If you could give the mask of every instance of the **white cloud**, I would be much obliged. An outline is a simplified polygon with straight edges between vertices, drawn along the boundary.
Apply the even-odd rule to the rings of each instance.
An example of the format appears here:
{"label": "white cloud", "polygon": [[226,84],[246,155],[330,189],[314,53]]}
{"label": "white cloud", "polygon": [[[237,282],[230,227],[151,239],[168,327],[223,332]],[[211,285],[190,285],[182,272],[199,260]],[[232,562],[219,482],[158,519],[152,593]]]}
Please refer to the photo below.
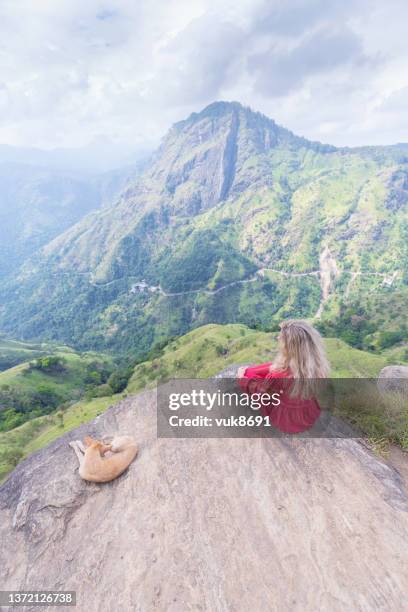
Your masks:
{"label": "white cloud", "polygon": [[156,143],[171,123],[217,99],[235,99],[267,114],[291,129],[308,137],[338,144],[362,144],[387,143],[408,140],[404,101],[408,84],[408,53],[405,29],[408,7],[402,0],[334,0],[330,3],[323,0],[226,0],[216,3],[206,0],[120,0],[113,2],[98,0],[46,0],[33,4],[31,0],[3,0],[0,6],[0,142],[28,146],[76,146],[85,144],[102,135],[130,147]]}

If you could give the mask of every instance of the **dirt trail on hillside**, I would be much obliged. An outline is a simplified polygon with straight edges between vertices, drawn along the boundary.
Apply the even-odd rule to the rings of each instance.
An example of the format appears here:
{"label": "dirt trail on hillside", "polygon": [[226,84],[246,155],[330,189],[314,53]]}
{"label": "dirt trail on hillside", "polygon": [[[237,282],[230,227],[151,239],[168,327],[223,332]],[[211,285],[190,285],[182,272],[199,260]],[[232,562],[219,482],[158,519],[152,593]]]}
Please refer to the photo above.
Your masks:
{"label": "dirt trail on hillside", "polygon": [[[335,279],[342,274],[347,274],[351,276],[345,292],[344,297],[347,298],[349,294],[353,283],[358,276],[365,276],[363,277],[375,276],[383,278],[383,284],[392,285],[400,273],[397,269],[391,273],[340,270],[335,259],[326,245],[321,253],[319,259],[320,269],[303,272],[284,271],[276,268],[264,267],[259,268],[254,274],[247,278],[231,282],[214,289],[210,289],[203,287],[196,289],[174,292],[164,290],[161,285],[150,285],[144,281],[138,281],[132,285],[130,292],[134,293],[146,291],[153,294],[157,293],[162,296],[167,298],[198,294],[215,295],[228,289],[235,286],[250,283],[261,280],[268,272],[289,278],[296,278],[310,276],[316,276],[320,277],[321,297],[318,308],[313,318],[318,320],[323,313],[324,307],[332,292]],[[121,278],[109,281],[105,283],[97,283],[90,279],[89,282],[93,287],[107,287],[125,279]],[[83,276],[91,276],[90,272],[79,272],[75,274]],[[53,274],[70,274],[67,271]]]}
{"label": "dirt trail on hillside", "polygon": [[310,276],[316,276],[320,278],[321,296],[318,308],[313,318],[319,319],[332,292],[336,278],[342,274],[350,274],[351,276],[345,295],[346,298],[349,293],[351,285],[357,276],[376,276],[384,279],[384,283],[389,285],[393,283],[398,276],[399,270],[392,273],[370,272],[357,271],[359,272],[343,271],[338,268],[336,260],[326,246],[321,253],[319,262],[320,266],[319,270],[314,270],[303,272],[288,272],[274,268],[264,267],[258,269],[253,275],[248,278],[231,282],[215,289],[200,288],[196,289],[177,292],[169,292],[164,290],[161,285],[153,286],[146,283],[136,283],[133,287],[131,291],[136,294],[138,285],[143,285],[142,291],[147,291],[153,293],[157,293],[165,297],[171,297],[203,293],[207,295],[214,295],[234,286],[250,283],[260,280],[269,272],[289,278],[296,278]]}
{"label": "dirt trail on hillside", "polygon": [[[156,393],[149,391],[124,400],[93,421],[71,432],[22,462],[0,489],[0,560],[2,589],[64,589],[77,591],[77,612],[126,612],[199,610],[203,612],[292,611],[403,611],[408,579],[408,496],[399,473],[352,439],[200,439],[181,440],[156,438]],[[112,483],[101,485],[82,482],[77,473],[77,461],[67,442],[89,434],[99,436],[117,431],[132,433],[140,443],[140,455],[125,474]]]}

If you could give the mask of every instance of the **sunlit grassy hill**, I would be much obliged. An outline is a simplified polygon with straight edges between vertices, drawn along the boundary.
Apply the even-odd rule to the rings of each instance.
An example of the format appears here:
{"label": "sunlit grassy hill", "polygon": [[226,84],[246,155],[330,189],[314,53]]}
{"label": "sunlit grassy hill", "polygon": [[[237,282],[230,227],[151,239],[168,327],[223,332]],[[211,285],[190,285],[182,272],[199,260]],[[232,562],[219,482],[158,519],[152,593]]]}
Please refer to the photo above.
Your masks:
{"label": "sunlit grassy hill", "polygon": [[[100,354],[92,352],[81,354],[72,351],[72,349],[60,347],[53,351],[52,355],[59,357],[64,361],[64,366],[63,370],[55,375],[46,372],[39,369],[30,369],[30,362],[25,361],[0,373],[0,387],[4,385],[18,386],[22,390],[28,390],[37,388],[39,384],[44,383],[48,384],[56,390],[60,390],[62,393],[67,392],[79,386],[84,383],[86,369],[89,364],[96,361],[101,363],[102,359]],[[31,352],[36,358],[38,355],[36,351],[27,350],[27,356],[32,357]],[[42,356],[51,354],[49,347],[47,351],[42,351]]]}
{"label": "sunlit grassy hill", "polygon": [[47,354],[47,350],[49,350],[49,345],[42,343],[28,343],[10,339],[0,336],[0,372],[26,361]]}
{"label": "sunlit grassy hill", "polygon": [[[204,378],[211,376],[231,364],[242,363],[259,363],[273,360],[277,349],[276,334],[253,330],[243,325],[233,324],[224,326],[211,324],[197,329],[169,343],[159,357],[136,366],[128,385],[128,392],[133,393],[164,380],[174,377]],[[329,338],[325,340],[327,350],[332,366],[332,376],[337,377],[376,377],[387,362],[386,357],[354,349],[341,340]]]}
{"label": "sunlit grassy hill", "polygon": [[[62,408],[80,399],[91,385],[105,383],[112,371],[112,358],[101,354],[93,353],[79,354],[66,347],[61,347],[52,349],[48,346],[48,353],[27,362],[21,363],[0,373],[0,432],[6,432],[32,419],[54,412],[58,408]],[[109,387],[111,395],[113,390]],[[32,351],[27,350],[28,355]]]}

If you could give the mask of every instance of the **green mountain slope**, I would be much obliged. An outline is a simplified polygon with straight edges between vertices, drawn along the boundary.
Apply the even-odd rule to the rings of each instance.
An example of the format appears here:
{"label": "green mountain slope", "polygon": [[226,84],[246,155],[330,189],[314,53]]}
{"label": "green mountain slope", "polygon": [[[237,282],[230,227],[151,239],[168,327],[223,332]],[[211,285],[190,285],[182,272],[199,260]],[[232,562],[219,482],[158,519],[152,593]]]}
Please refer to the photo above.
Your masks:
{"label": "green mountain slope", "polygon": [[23,362],[46,355],[49,349],[45,343],[34,344],[21,342],[3,337],[0,337],[0,372],[11,368]]}
{"label": "green mountain slope", "polygon": [[[80,347],[145,350],[158,340],[183,333],[207,322],[269,325],[271,321],[290,316],[315,318],[339,336],[358,321],[357,328],[350,341],[359,346],[376,346],[377,340],[372,334],[391,331],[406,339],[405,311],[408,304],[408,157],[404,146],[340,149],[299,138],[270,119],[236,103],[219,102],[173,126],[143,174],[125,190],[116,205],[110,209],[94,212],[51,242],[0,290],[0,329],[20,337],[66,340]],[[392,305],[382,313],[382,303]]]}

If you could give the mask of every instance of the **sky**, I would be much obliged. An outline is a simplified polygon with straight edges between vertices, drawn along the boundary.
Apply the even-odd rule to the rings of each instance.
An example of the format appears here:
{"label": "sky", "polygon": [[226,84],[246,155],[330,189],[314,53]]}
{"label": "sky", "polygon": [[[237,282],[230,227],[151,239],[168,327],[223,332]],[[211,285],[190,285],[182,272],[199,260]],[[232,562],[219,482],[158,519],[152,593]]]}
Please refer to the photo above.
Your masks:
{"label": "sky", "polygon": [[299,135],[337,145],[389,144],[408,141],[408,37],[406,31],[408,3],[403,0],[151,0],[0,0],[0,144],[42,148],[96,146],[133,150],[155,147],[171,124],[217,100],[236,100],[262,112]]}

